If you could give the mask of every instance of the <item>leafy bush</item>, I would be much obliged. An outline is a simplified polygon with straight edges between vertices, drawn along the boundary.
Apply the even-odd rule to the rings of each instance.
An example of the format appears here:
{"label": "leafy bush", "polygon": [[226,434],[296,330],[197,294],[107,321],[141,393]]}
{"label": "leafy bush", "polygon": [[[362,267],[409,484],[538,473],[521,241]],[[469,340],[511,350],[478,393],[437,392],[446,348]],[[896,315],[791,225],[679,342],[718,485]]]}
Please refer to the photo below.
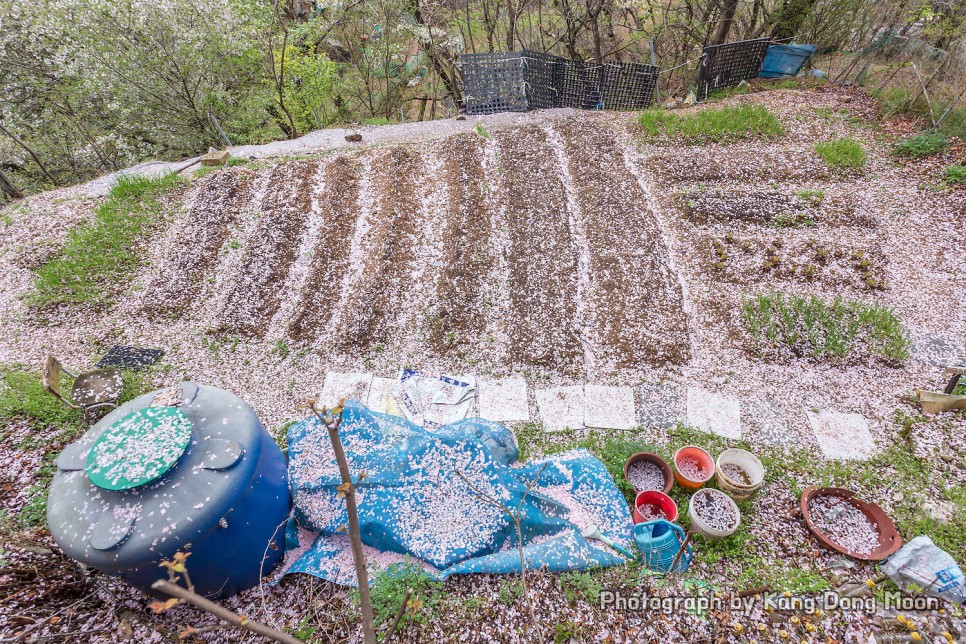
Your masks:
{"label": "leafy bush", "polygon": [[910,344],[905,330],[891,309],[880,305],[844,300],[838,297],[829,303],[815,296],[804,297],[779,293],[759,295],[744,302],[742,312],[756,347],[763,353],[789,353],[795,357],[808,357],[835,363],[864,354],[888,363],[900,363],[908,357]]}
{"label": "leafy bush", "polygon": [[72,229],[61,251],[51,260],[36,270],[35,284],[36,292],[27,297],[28,303],[37,308],[63,303],[72,304],[83,303],[105,305],[110,303],[109,291],[111,286],[127,274],[133,272],[142,261],[134,247],[142,234],[154,224],[161,210],[160,196],[180,181],[177,175],[172,174],[159,178],[148,178],[137,176],[122,176],[111,190],[106,201],[98,208],[93,222],[82,224]]}
{"label": "leafy bush", "polygon": [[966,166],[960,165],[951,165],[946,168],[945,173],[945,179],[948,184],[957,184],[966,183]]}
{"label": "leafy bush", "polygon": [[892,153],[895,156],[909,158],[920,158],[940,153],[949,148],[949,140],[942,132],[932,132],[922,132],[906,139],[895,146]]}
{"label": "leafy bush", "polygon": [[701,142],[711,141],[716,142],[756,137],[774,138],[783,134],[783,129],[777,118],[761,105],[740,105],[740,106],[709,109],[680,114],[657,109],[644,111],[640,114],[639,121],[641,128],[652,137],[663,133],[673,137],[678,136],[690,141]]}
{"label": "leafy bush", "polygon": [[[399,628],[413,622],[423,623],[432,617],[437,606],[442,597],[442,583],[434,580],[421,569],[415,562],[408,561],[403,563],[389,565],[386,569],[379,572],[373,579],[371,594],[374,622],[376,627],[393,618],[398,611],[409,587],[414,591],[411,596]],[[358,590],[353,590],[353,601],[358,603]]]}
{"label": "leafy bush", "polygon": [[829,165],[836,168],[862,168],[867,162],[867,153],[862,144],[852,138],[842,138],[817,143],[815,149],[821,158]]}

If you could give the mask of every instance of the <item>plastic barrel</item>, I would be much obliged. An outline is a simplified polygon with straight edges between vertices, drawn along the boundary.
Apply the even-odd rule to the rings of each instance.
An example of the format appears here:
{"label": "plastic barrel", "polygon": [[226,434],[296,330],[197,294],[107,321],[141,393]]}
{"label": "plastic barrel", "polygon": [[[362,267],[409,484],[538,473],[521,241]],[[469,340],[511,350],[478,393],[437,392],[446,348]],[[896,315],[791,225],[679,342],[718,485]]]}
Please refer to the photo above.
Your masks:
{"label": "plastic barrel", "polygon": [[[197,593],[217,598],[227,597],[257,584],[280,561],[284,551],[284,526],[290,507],[285,456],[245,402],[225,390],[185,382],[176,391],[153,392],[125,404],[94,425],[78,442],[69,445],[58,457],[48,500],[48,524],[55,540],[68,556],[107,573],[119,576],[147,592],[153,582],[165,576],[158,564],[179,551],[190,553],[186,565]],[[170,405],[171,396],[180,397],[179,404]]]}

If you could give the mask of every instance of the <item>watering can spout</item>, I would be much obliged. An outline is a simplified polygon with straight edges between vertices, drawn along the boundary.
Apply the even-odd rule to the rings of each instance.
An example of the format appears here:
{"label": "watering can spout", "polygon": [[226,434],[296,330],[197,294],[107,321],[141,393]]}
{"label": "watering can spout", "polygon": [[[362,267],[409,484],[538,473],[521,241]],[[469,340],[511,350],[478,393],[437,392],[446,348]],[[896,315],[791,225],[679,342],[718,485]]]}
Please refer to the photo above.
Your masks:
{"label": "watering can spout", "polygon": [[637,557],[627,550],[619,545],[612,539],[603,534],[597,525],[592,525],[587,527],[581,532],[581,536],[587,539],[593,539],[598,540],[612,548],[629,559],[636,561]]}

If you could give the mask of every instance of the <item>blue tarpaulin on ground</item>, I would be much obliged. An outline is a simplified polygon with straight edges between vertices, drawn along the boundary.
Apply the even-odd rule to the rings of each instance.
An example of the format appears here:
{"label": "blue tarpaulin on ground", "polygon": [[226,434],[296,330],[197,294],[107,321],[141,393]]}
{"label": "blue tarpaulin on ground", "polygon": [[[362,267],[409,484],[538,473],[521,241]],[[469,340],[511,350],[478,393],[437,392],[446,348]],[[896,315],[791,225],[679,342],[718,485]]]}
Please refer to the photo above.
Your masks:
{"label": "blue tarpaulin on ground", "polygon": [[797,75],[806,61],[816,52],[816,45],[791,45],[771,45],[768,49],[759,73],[759,77],[773,78]]}
{"label": "blue tarpaulin on ground", "polygon": [[[524,559],[528,568],[561,571],[618,565],[626,560],[602,542],[583,538],[580,533],[592,524],[625,549],[633,549],[632,523],[628,505],[602,463],[585,450],[577,450],[525,464],[517,463],[517,450],[511,431],[499,424],[474,417],[430,431],[397,417],[373,412],[354,401],[347,401],[339,434],[353,475],[366,474],[356,487],[360,528],[368,559],[386,562],[394,556],[413,557],[440,579],[459,573],[509,573],[521,570],[519,545],[515,524],[505,512],[480,498],[482,494],[513,510],[520,509]],[[344,584],[355,584],[346,535],[347,516],[344,501],[337,489],[341,482],[326,428],[313,416],[292,426],[288,433],[290,482],[295,511],[288,542],[290,556],[284,573],[303,572]]]}

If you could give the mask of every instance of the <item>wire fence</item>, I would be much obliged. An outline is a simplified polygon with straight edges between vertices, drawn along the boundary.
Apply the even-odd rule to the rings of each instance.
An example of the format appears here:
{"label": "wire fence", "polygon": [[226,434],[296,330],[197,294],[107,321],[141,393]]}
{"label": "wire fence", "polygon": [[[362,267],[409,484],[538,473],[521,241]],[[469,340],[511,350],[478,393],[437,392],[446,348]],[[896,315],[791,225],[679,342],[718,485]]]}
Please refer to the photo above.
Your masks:
{"label": "wire fence", "polygon": [[582,109],[635,110],[646,108],[654,102],[659,71],[657,66],[633,62],[611,63],[596,63],[577,61],[530,50],[522,50],[515,52],[465,54],[460,57],[466,110],[471,115],[563,107]]}
{"label": "wire fence", "polygon": [[769,37],[728,43],[716,46],[709,46],[704,48],[699,67],[697,98],[704,101],[710,92],[737,85],[742,81],[757,77],[771,41]]}

